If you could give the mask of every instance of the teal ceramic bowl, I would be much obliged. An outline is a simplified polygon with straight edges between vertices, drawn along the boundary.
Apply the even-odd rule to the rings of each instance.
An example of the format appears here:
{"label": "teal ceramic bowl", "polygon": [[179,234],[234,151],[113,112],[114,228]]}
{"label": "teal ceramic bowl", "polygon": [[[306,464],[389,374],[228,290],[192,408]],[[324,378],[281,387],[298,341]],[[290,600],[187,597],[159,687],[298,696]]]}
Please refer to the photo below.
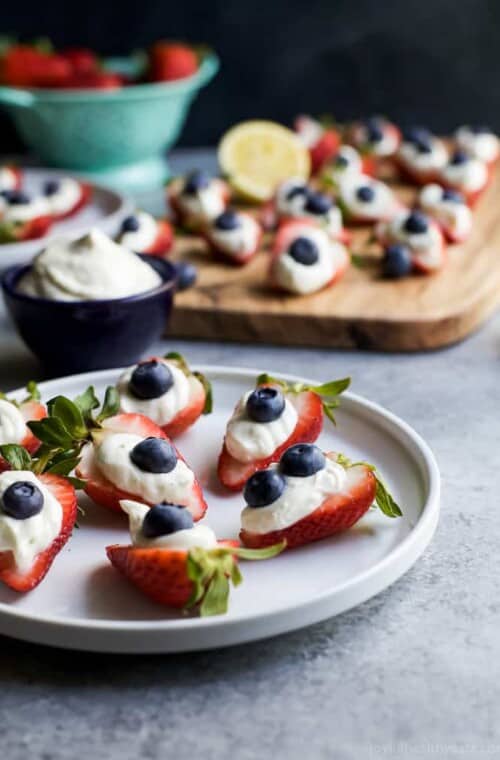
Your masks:
{"label": "teal ceramic bowl", "polygon": [[[90,90],[75,90],[25,89],[0,87],[0,102],[11,116],[22,139],[44,165],[75,171],[103,183],[127,190],[149,189],[160,186],[168,177],[166,154],[178,138],[187,116],[189,107],[201,88],[213,78],[220,66],[216,54],[209,54],[204,57],[197,73],[190,77],[172,82],[139,84],[108,91]],[[111,64],[120,68],[120,61],[115,59]],[[128,62],[124,60],[121,68],[125,69]]]}

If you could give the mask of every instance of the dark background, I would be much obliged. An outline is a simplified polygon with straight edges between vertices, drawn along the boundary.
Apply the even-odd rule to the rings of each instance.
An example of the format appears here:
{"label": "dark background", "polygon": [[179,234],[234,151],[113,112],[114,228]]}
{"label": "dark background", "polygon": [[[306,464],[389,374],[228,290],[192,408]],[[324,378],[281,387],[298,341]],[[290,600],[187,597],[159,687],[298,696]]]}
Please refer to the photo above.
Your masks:
{"label": "dark background", "polygon": [[[123,54],[163,36],[208,43],[219,52],[223,65],[215,81],[203,92],[194,107],[181,140],[182,145],[213,145],[229,124],[245,118],[266,117],[289,123],[297,112],[332,113],[340,120],[374,112],[388,114],[403,124],[418,122],[443,132],[464,121],[500,126],[500,1],[490,0],[271,0],[178,0],[171,2],[152,0],[109,2],[90,0],[55,2],[36,0],[3,0],[0,32],[16,34],[25,39],[47,34],[57,46],[80,44],[93,47],[103,54]],[[4,117],[0,122],[2,153],[18,147]]]}

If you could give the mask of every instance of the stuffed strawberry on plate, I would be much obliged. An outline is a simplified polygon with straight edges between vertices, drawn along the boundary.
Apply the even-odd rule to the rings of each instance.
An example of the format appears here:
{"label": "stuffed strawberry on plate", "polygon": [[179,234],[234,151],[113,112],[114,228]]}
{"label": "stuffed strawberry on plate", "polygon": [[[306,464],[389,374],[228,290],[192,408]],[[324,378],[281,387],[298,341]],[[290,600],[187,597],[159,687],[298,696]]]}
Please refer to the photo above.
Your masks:
{"label": "stuffed strawberry on plate", "polygon": [[307,295],[331,286],[342,277],[350,263],[349,253],[343,244],[330,238],[326,232],[307,220],[300,219],[282,224],[279,229],[274,242],[270,267],[270,281],[275,288],[297,295]]}
{"label": "stuffed strawberry on plate", "polygon": [[347,221],[354,224],[362,224],[391,219],[401,210],[402,204],[391,188],[386,183],[364,175],[348,175],[339,182],[338,189],[338,202]]}
{"label": "stuffed strawberry on plate", "polygon": [[375,233],[380,243],[385,247],[395,244],[403,244],[411,254],[411,260],[414,269],[424,274],[431,274],[441,269],[446,261],[446,245],[440,227],[437,222],[421,211],[415,209],[403,211],[390,221],[381,223],[376,228]]}
{"label": "stuffed strawberry on plate", "polygon": [[7,164],[0,166],[0,191],[19,190],[21,186],[22,175],[20,169],[12,165]]}
{"label": "stuffed strawberry on plate", "polygon": [[336,152],[341,140],[339,132],[333,127],[329,126],[325,126],[319,121],[309,116],[301,115],[294,120],[294,129],[301,141],[309,151],[311,162],[311,170],[312,174],[317,174]]}
{"label": "stuffed strawberry on plate", "polygon": [[454,137],[457,148],[463,150],[470,156],[491,166],[496,163],[500,154],[500,142],[498,137],[489,127],[485,126],[464,125],[458,128],[454,133]]}
{"label": "stuffed strawberry on plate", "polygon": [[192,231],[198,231],[203,228],[225,210],[228,204],[230,195],[228,186],[222,179],[211,177],[207,172],[196,170],[184,176],[175,178],[168,184],[167,197],[174,221],[186,229]]}
{"label": "stuffed strawberry on plate", "polygon": [[396,163],[403,177],[414,183],[422,185],[435,181],[440,171],[448,161],[448,152],[443,140],[435,136],[427,129],[423,127],[413,127],[403,132],[403,138],[395,157]]}
{"label": "stuffed strawberry on plate", "polygon": [[115,568],[142,593],[160,605],[187,610],[197,609],[201,616],[224,614],[228,607],[230,583],[236,586],[241,583],[242,577],[237,565],[238,558],[249,559],[266,559],[276,555],[283,549],[283,545],[272,547],[268,551],[253,552],[239,547],[238,541],[218,541],[212,529],[206,525],[194,524],[192,516],[186,508],[177,504],[161,503],[149,507],[137,501],[123,500],[120,507],[128,514],[132,544],[128,545],[113,545],[106,548],[108,558]]}
{"label": "stuffed strawberry on plate", "polygon": [[380,116],[374,116],[364,120],[356,122],[348,129],[347,137],[349,142],[358,150],[363,154],[371,155],[379,159],[392,157],[396,152],[401,142],[401,133],[398,127],[387,119]]}
{"label": "stuffed strawberry on plate", "polygon": [[258,251],[262,240],[262,228],[258,221],[250,214],[228,208],[224,211],[205,227],[204,237],[208,244],[210,249],[216,256],[236,265],[241,266],[247,264],[255,255]]}
{"label": "stuffed strawberry on plate", "polygon": [[218,477],[222,484],[232,490],[239,491],[254,472],[264,469],[277,460],[288,447],[297,442],[314,442],[322,431],[324,414],[333,420],[333,411],[339,404],[338,396],[350,385],[350,378],[334,381],[316,386],[297,383],[290,384],[265,375],[257,377],[256,388],[243,396],[239,401],[227,425],[223,447],[218,463]]}
{"label": "stuffed strawberry on plate", "polygon": [[0,192],[0,242],[18,242],[43,237],[49,230],[53,222],[53,217],[46,199],[42,196],[30,196],[22,190],[7,190]]}
{"label": "stuffed strawberry on plate", "polygon": [[434,182],[423,187],[419,194],[419,205],[423,210],[437,221],[447,239],[453,243],[463,242],[470,236],[473,221],[471,209],[466,203],[463,195],[455,190],[442,187]]}
{"label": "stuffed strawberry on plate", "polygon": [[375,501],[388,517],[401,516],[401,511],[376,475],[373,467],[364,463],[351,464],[345,457],[332,452],[324,453],[312,443],[297,443],[284,451],[277,465],[253,474],[245,485],[244,495],[247,505],[242,513],[240,539],[244,545],[253,548],[261,548],[285,541],[287,548],[294,548],[335,535],[352,527],[368,510]]}
{"label": "stuffed strawberry on plate", "polygon": [[92,188],[88,183],[84,183],[70,177],[64,177],[59,179],[50,179],[45,182],[43,189],[44,194],[50,214],[57,220],[65,219],[74,215],[88,204],[92,194]]}
{"label": "stuffed strawberry on plate", "polygon": [[210,384],[206,377],[198,372],[192,372],[183,357],[176,353],[170,353],[163,357],[155,357],[141,362],[125,370],[119,379],[117,385],[121,412],[143,414],[159,426],[172,439],[191,427],[202,414],[209,414],[212,409],[212,397]]}
{"label": "stuffed strawberry on plate", "polygon": [[[0,393],[0,445],[15,444],[22,446],[31,454],[35,454],[41,443],[31,431],[27,423],[34,420],[41,420],[47,416],[47,411],[45,405],[41,403],[38,391],[34,383],[29,383],[27,387],[28,393],[27,397],[19,403],[9,399],[4,395]],[[0,471],[9,468],[9,464],[0,456]]]}
{"label": "stuffed strawberry on plate", "polygon": [[487,165],[481,161],[468,155],[464,150],[458,149],[452,155],[448,163],[442,167],[437,177],[438,181],[446,187],[462,193],[469,206],[473,207],[488,185],[490,178],[490,171]]}
{"label": "stuffed strawberry on plate", "polygon": [[137,253],[163,256],[171,250],[174,240],[174,233],[171,224],[163,219],[158,219],[144,211],[139,210],[123,220],[117,240],[118,243]]}
{"label": "stuffed strawberry on plate", "polygon": [[[35,474],[32,470],[11,469],[0,474],[0,581],[16,592],[26,592],[36,587],[44,578],[56,556],[70,537],[76,520],[77,504],[75,489],[65,477],[51,473]],[[30,456],[22,455],[22,447],[4,446],[1,450],[5,456],[17,449],[17,453],[13,457],[13,464]]]}

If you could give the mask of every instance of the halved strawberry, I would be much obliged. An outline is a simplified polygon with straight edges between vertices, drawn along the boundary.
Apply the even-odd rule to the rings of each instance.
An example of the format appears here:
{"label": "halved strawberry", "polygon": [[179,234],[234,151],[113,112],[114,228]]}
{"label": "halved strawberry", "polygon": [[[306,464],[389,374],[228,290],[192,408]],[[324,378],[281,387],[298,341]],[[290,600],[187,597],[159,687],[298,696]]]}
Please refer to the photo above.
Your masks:
{"label": "halved strawberry", "polygon": [[[143,495],[125,492],[117,487],[103,475],[96,465],[94,457],[93,444],[89,443],[82,449],[80,462],[76,470],[77,477],[81,478],[86,481],[84,490],[90,498],[98,504],[116,512],[122,512],[120,505],[120,500],[141,498],[142,502],[147,503]],[[118,433],[126,433],[133,434],[146,438],[151,437],[169,439],[166,433],[157,425],[144,415],[129,413],[122,413],[106,419],[102,424],[102,431],[99,431],[99,435]],[[201,486],[195,478],[187,505],[193,516],[194,520],[200,520],[207,508]],[[178,458],[185,461],[180,452],[176,449]]]}
{"label": "halved strawberry", "polygon": [[74,215],[87,205],[91,197],[93,190],[91,185],[83,182],[79,182],[81,192],[79,200],[68,210],[59,214],[55,214],[53,218],[56,220],[60,220],[68,218]]}
{"label": "halved strawberry", "polygon": [[218,235],[213,225],[209,225],[205,228],[203,236],[214,256],[226,262],[228,262],[236,266],[243,266],[249,262],[256,254],[259,250],[261,245],[263,234],[262,228],[258,221],[251,214],[243,212],[235,212],[238,217],[242,218],[243,223],[250,226],[253,231],[252,243],[245,251],[236,250],[230,246],[223,243]]}
{"label": "halved strawberry", "polygon": [[54,474],[46,473],[38,476],[40,480],[61,505],[63,513],[62,526],[59,534],[49,547],[37,556],[33,565],[27,572],[20,572],[16,569],[12,552],[8,551],[0,553],[0,580],[12,589],[19,592],[27,592],[37,586],[44,578],[51,566],[56,556],[64,546],[71,534],[75,524],[77,513],[77,501],[75,489],[65,478]]}
{"label": "halved strawberry", "polygon": [[[20,404],[19,409],[26,423],[31,421],[44,419],[47,415],[47,411],[45,406],[37,400],[29,400]],[[27,426],[24,438],[18,443],[28,451],[30,455],[34,455],[40,447],[40,442]],[[4,458],[0,456],[0,473],[11,468]]]}
{"label": "halved strawberry", "polygon": [[170,223],[167,220],[160,219],[156,220],[157,226],[157,234],[155,239],[152,244],[140,253],[149,254],[155,256],[163,256],[170,251],[174,241],[174,232]]}
{"label": "halved strawberry", "polygon": [[266,458],[249,462],[241,462],[231,456],[226,446],[225,441],[219,458],[217,471],[219,479],[224,486],[233,491],[241,491],[249,477],[255,472],[266,468],[271,464],[279,460],[283,452],[293,444],[299,442],[314,442],[320,434],[323,426],[323,404],[319,395],[312,391],[305,391],[288,398],[295,406],[298,416],[296,425],[290,436],[274,451],[272,455]]}
{"label": "halved strawberry", "polygon": [[414,270],[423,274],[432,274],[442,269],[446,262],[447,258],[447,249],[445,240],[440,227],[433,219],[428,218],[428,227],[432,231],[433,239],[433,244],[426,249],[412,246],[409,238],[405,239],[392,231],[390,223],[386,222],[380,222],[375,228],[374,233],[379,242],[385,247],[394,243],[402,243],[410,249]]}
{"label": "halved strawberry", "polygon": [[[262,534],[248,531],[243,529],[240,533],[240,539],[245,546],[252,548],[263,548],[285,540],[287,548],[293,548],[325,538],[346,530],[353,526],[367,511],[374,502],[377,491],[377,480],[371,468],[363,464],[351,466],[347,471],[347,486],[342,492],[333,494],[325,499],[313,512],[286,528]],[[326,456],[337,457],[333,453]]]}
{"label": "halved strawberry", "polygon": [[[209,220],[203,216],[192,212],[183,204],[182,197],[185,181],[185,177],[176,177],[169,182],[167,186],[167,199],[171,214],[174,223],[183,227],[187,230],[194,232],[204,228]],[[227,206],[230,199],[230,192],[228,184],[225,181],[218,178],[212,178],[211,183],[214,192],[218,193],[221,201],[220,206],[220,214]],[[214,215],[217,216],[219,212]]]}
{"label": "halved strawberry", "polygon": [[317,174],[329,160],[334,156],[337,151],[341,141],[340,133],[334,127],[325,127],[317,120],[305,115],[301,115],[296,118],[294,122],[294,129],[302,139],[306,145],[309,151],[311,162],[311,174]]}

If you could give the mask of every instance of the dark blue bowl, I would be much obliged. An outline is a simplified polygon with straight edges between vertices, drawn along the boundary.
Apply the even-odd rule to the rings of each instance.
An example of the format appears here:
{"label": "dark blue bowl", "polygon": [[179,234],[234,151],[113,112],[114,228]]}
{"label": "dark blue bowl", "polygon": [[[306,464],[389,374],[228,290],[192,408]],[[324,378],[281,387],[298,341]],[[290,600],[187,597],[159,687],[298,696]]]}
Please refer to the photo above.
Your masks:
{"label": "dark blue bowl", "polygon": [[149,256],[140,256],[159,273],[163,281],[161,285],[152,290],[130,297],[95,301],[55,301],[23,294],[16,291],[19,282],[32,266],[13,266],[2,274],[1,283],[7,308],[23,340],[51,374],[67,374],[134,364],[154,341],[160,338],[167,326],[173,303],[176,281],[175,267],[165,260]]}

